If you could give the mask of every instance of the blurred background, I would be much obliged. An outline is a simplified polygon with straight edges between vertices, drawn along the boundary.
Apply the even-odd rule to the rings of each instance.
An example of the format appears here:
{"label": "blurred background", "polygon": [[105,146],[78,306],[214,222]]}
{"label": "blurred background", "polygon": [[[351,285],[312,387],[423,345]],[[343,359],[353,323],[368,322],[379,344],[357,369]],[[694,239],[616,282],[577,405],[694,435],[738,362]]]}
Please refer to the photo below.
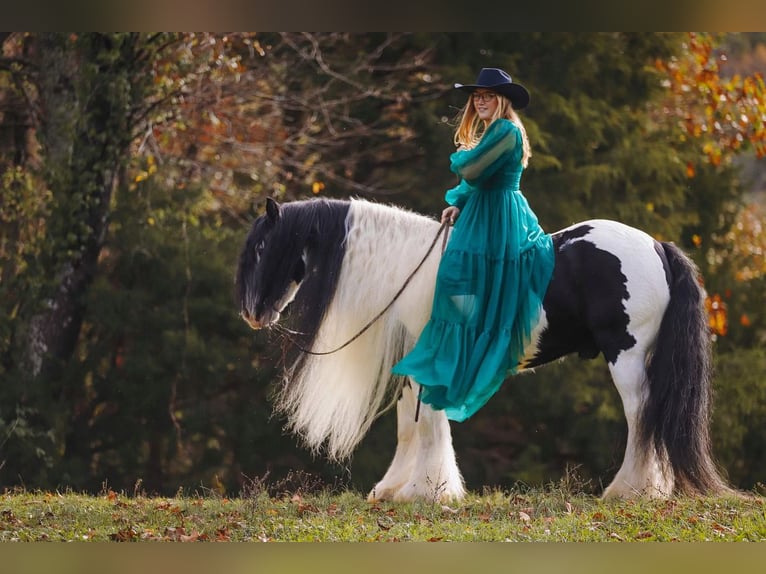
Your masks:
{"label": "blurred background", "polygon": [[[521,187],[548,232],[590,218],[614,218],[681,246],[698,263],[704,279],[716,364],[713,432],[715,453],[731,482],[744,489],[760,489],[766,474],[766,257],[766,91],[760,71],[766,69],[766,33],[375,33],[172,33],[0,33],[0,486],[99,492],[103,488],[170,494],[182,489],[236,494],[255,484],[287,485],[292,481],[367,491],[385,472],[395,448],[395,414],[384,414],[346,465],[329,464],[310,455],[271,413],[270,397],[278,380],[283,342],[276,333],[251,331],[238,317],[232,288],[238,255],[253,219],[263,212],[266,196],[286,201],[311,197],[362,198],[398,205],[436,217],[442,211],[444,191],[456,183],[448,167],[455,117],[464,100],[452,84],[473,82],[481,67],[502,67],[532,92],[532,103],[522,114],[534,152]],[[459,463],[470,489],[575,480],[596,493],[609,482],[621,463],[626,432],[620,401],[603,361],[573,358],[509,380],[491,402],[470,420],[452,427]]]}

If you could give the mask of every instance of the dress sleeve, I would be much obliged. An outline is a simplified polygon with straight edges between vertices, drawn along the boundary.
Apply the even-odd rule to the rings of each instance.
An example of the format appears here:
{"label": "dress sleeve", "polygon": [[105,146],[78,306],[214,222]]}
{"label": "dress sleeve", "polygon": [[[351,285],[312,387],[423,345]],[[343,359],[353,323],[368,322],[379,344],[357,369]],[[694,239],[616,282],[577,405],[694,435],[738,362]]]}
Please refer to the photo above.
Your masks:
{"label": "dress sleeve", "polygon": [[446,191],[445,200],[449,205],[455,206],[462,210],[468,198],[475,190],[465,180],[461,180],[457,186]]}
{"label": "dress sleeve", "polygon": [[454,152],[450,157],[451,163],[451,170],[472,185],[478,185],[494,174],[507,158],[505,154],[516,151],[517,153],[521,151],[520,130],[514,123],[505,119],[498,119],[490,124],[477,146],[472,149]]}

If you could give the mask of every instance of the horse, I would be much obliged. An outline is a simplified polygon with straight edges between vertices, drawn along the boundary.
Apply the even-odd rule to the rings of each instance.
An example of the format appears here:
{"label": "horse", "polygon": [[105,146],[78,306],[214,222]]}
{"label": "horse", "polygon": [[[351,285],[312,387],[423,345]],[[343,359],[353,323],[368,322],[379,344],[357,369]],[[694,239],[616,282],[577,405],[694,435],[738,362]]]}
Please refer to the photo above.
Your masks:
{"label": "horse", "polygon": [[[440,250],[425,251],[441,227],[438,221],[399,207],[367,201],[316,198],[280,204],[268,198],[265,213],[255,220],[240,254],[236,276],[236,294],[242,319],[254,329],[277,327],[288,306],[296,357],[286,364],[273,407],[287,419],[286,428],[300,437],[308,448],[333,460],[347,460],[378,416],[395,405],[397,416],[397,446],[389,468],[369,493],[369,500],[411,501],[416,499],[458,501],[466,495],[466,486],[456,460],[449,422],[444,412],[419,403],[417,381],[392,376],[390,367],[411,349],[430,316]],[[711,403],[711,341],[697,267],[675,244],[657,241],[645,232],[616,221],[595,219],[575,224],[551,234],[555,253],[555,266],[536,326],[516,372],[531,370],[571,354],[590,359],[602,354],[620,396],[627,424],[627,442],[622,465],[603,493],[603,498],[666,497],[676,494],[709,495],[733,492],[719,472],[712,455],[709,427]],[[387,310],[359,336],[359,327],[389,304]],[[393,295],[407,282],[398,299]]]}

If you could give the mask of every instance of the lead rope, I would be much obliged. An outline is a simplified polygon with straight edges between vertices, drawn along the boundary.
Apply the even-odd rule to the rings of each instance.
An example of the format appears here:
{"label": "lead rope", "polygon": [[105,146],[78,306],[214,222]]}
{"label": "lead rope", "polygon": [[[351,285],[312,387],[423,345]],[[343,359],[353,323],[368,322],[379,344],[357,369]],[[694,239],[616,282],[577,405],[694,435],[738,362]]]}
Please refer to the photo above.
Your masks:
{"label": "lead rope", "polygon": [[[449,224],[445,221],[441,225],[427,251],[419,263],[406,279],[404,283],[385,308],[374,317],[358,332],[350,339],[343,344],[333,350],[321,352],[316,352],[302,347],[293,341],[295,345],[301,352],[315,356],[322,356],[336,353],[349,345],[361,336],[379,319],[391,308],[401,295],[432,252],[440,235],[445,231]],[[449,233],[444,233],[442,245],[442,255],[446,247]]]}
{"label": "lead rope", "polygon": [[417,399],[416,409],[415,416],[415,423],[417,423],[419,419],[419,415],[421,403],[421,398],[423,387],[422,385],[419,385],[419,389]]}

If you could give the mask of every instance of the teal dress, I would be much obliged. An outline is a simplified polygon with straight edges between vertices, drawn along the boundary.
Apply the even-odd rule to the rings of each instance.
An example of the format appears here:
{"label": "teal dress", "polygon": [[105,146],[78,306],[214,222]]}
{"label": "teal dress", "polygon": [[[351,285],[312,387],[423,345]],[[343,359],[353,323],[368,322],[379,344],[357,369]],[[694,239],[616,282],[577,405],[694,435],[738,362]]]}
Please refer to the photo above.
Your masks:
{"label": "teal dress", "polygon": [[451,420],[463,421],[480,409],[498,389],[506,377],[514,373],[531,338],[531,330],[539,319],[543,299],[553,270],[554,256],[551,237],[543,232],[519,187],[522,170],[522,137],[519,128],[509,120],[499,119],[492,122],[475,148],[451,154],[451,170],[461,177],[460,185],[446,192],[446,202],[461,209],[440,264],[436,281],[432,313],[412,351],[394,366],[392,373],[411,377],[422,386],[421,400],[438,410],[443,409]]}

